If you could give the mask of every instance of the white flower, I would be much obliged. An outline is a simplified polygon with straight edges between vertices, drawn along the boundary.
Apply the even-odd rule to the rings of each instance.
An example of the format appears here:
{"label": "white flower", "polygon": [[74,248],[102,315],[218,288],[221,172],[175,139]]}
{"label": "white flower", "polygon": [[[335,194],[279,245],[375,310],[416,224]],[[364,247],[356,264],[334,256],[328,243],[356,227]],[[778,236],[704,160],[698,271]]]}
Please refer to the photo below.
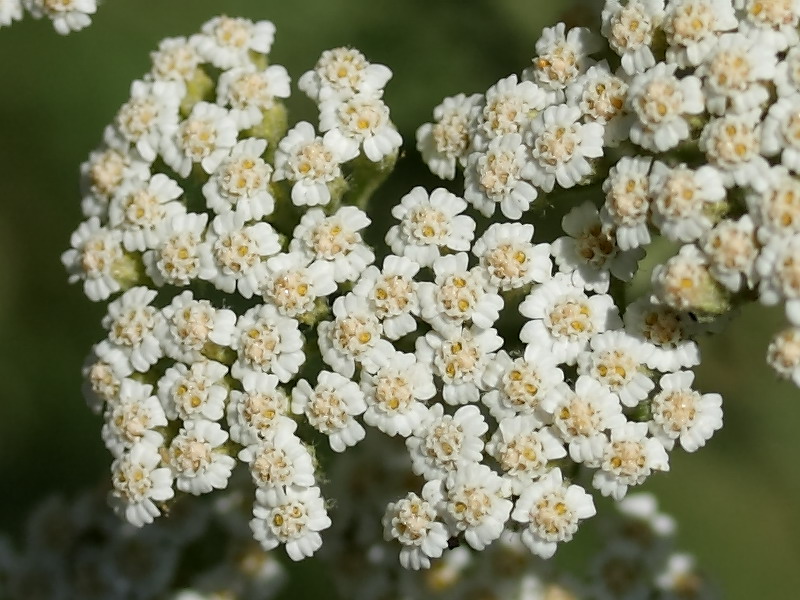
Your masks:
{"label": "white flower", "polygon": [[548,243],[533,244],[534,226],[530,224],[508,223],[493,223],[473,245],[472,251],[487,274],[490,285],[503,291],[519,288],[534,282],[540,283],[550,278],[552,267],[550,256],[550,247]]}
{"label": "white flower", "polygon": [[617,396],[625,407],[633,408],[646,398],[654,387],[654,383],[646,374],[645,365],[648,361],[653,350],[652,346],[647,345],[623,330],[603,332],[593,337],[590,342],[591,350],[578,356],[578,373],[591,377]]}
{"label": "white flower", "polygon": [[522,134],[529,125],[533,117],[547,105],[547,93],[531,81],[518,82],[517,75],[510,75],[490,87],[485,96],[485,104],[474,109],[476,119],[473,143],[474,149],[479,151],[487,148],[490,141],[496,137],[513,133]]}
{"label": "white flower", "polygon": [[739,25],[740,31],[748,37],[758,39],[761,44],[773,46],[776,50],[781,51],[798,43],[798,34],[797,30],[800,19],[800,2],[796,0],[734,0],[735,7],[744,13]]}
{"label": "white flower", "polygon": [[461,406],[453,415],[444,414],[443,404],[436,403],[427,409],[427,413],[412,435],[405,440],[411,459],[413,472],[430,481],[444,478],[449,473],[466,464],[477,463],[481,460],[484,444],[481,438],[488,430],[488,426],[476,405]]}
{"label": "white flower", "polygon": [[163,81],[147,82],[138,80],[131,83],[130,98],[118,111],[112,125],[107,126],[104,136],[106,143],[120,151],[127,152],[132,146],[145,162],[151,163],[155,160],[164,138],[175,128],[179,119],[179,105],[185,93],[185,87],[181,82],[171,81]]}
{"label": "white flower", "polygon": [[133,368],[137,371],[144,373],[164,355],[155,331],[161,317],[156,308],[150,305],[157,295],[156,291],[141,286],[130,289],[108,305],[108,311],[101,324],[108,332],[108,338],[110,343],[125,354]]}
{"label": "white flower", "polygon": [[664,0],[630,0],[624,4],[617,0],[606,0],[602,15],[602,35],[607,38],[612,49],[621,56],[623,69],[630,75],[642,72],[656,64],[651,48],[654,33],[664,18]]}
{"label": "white flower", "polygon": [[191,291],[187,290],[174,297],[169,305],[162,309],[163,319],[159,321],[156,332],[165,354],[174,360],[189,363],[202,360],[204,356],[203,352],[208,351],[211,344],[222,346],[231,346],[237,316],[231,310],[214,308],[208,300],[195,300]]}
{"label": "white flower", "polygon": [[652,158],[638,157],[623,157],[610,169],[608,178],[603,182],[603,191],[605,195],[605,202],[600,212],[602,221],[613,224],[616,234],[617,245],[624,251],[650,243],[650,235],[647,224],[649,208],[649,175]]}
{"label": "white flower", "polygon": [[656,303],[654,299],[643,297],[628,305],[624,315],[625,329],[634,336],[652,345],[652,352],[645,363],[649,368],[661,371],[672,371],[697,365],[700,361],[699,349],[696,343],[690,339],[691,327],[688,315],[665,305]]}
{"label": "white flower", "polygon": [[709,163],[720,171],[726,186],[730,187],[735,184],[742,187],[750,186],[758,189],[769,168],[767,161],[760,154],[762,147],[762,130],[759,110],[744,114],[733,114],[710,120],[701,133],[699,144],[700,149],[705,152]]}
{"label": "white flower", "polygon": [[392,76],[391,70],[383,65],[369,63],[361,52],[354,48],[340,47],[324,51],[313,69],[303,74],[298,81],[298,88],[309,96],[308,97],[318,103],[332,97],[344,100],[358,93],[363,93],[377,97],[382,95],[384,87]]}
{"label": "white flower", "polygon": [[782,299],[786,299],[786,308],[787,314],[792,322],[800,322],[800,234],[795,234],[790,237],[776,238],[764,247],[756,262],[756,269],[761,278],[759,289],[759,296],[762,303],[768,305],[773,305]]}
{"label": "white flower", "polygon": [[600,123],[604,125],[604,141],[607,146],[616,146],[622,141],[628,138],[631,124],[632,117],[625,109],[628,86],[626,79],[613,74],[604,60],[596,65],[591,66],[588,70],[567,88],[566,93],[567,104],[579,107],[583,115],[591,121]]}
{"label": "white flower", "polygon": [[88,160],[81,164],[80,170],[81,176],[81,191],[82,195],[81,208],[85,217],[102,217],[106,215],[109,201],[116,193],[120,186],[126,182],[134,180],[147,180],[150,176],[149,166],[141,158],[126,151],[122,152],[112,148],[102,147],[89,154]]}
{"label": "white flower", "polygon": [[722,204],[726,199],[726,192],[721,174],[713,167],[706,165],[694,170],[683,164],[674,167],[670,167],[659,161],[655,161],[650,176],[650,187],[652,218],[653,224],[660,229],[662,234],[671,239],[685,242],[694,241],[710,229],[717,214],[721,213]]}
{"label": "white flower", "polygon": [[126,353],[112,345],[108,340],[104,340],[93,346],[92,351],[83,365],[82,374],[85,380],[82,389],[84,397],[91,411],[96,414],[100,414],[105,404],[113,404],[117,399],[122,382],[134,372]]}
{"label": "white flower", "polygon": [[463,327],[450,330],[446,334],[432,331],[416,339],[416,354],[420,362],[433,365],[434,373],[443,380],[443,400],[449,404],[456,405],[477,402],[482,384],[483,373],[494,352],[502,345],[503,341],[493,328],[481,329],[473,325],[469,328]]}
{"label": "white flower", "polygon": [[297,561],[310,556],[323,544],[319,532],[330,527],[331,523],[325,508],[325,504],[318,487],[302,488],[289,487],[283,488],[257,489],[253,513],[254,517],[250,522],[254,537],[265,550],[270,550],[281,544],[285,545],[287,553],[292,560]]}
{"label": "white flower", "polygon": [[171,441],[168,451],[169,464],[175,475],[177,488],[181,491],[194,495],[200,495],[210,492],[214,489],[226,489],[232,470],[236,463],[236,459],[228,455],[224,445],[228,439],[228,433],[217,423],[202,419],[185,421],[176,438]]}
{"label": "white flower", "polygon": [[652,418],[651,430],[661,441],[667,449],[671,450],[675,440],[679,439],[682,448],[688,452],[693,452],[702,447],[713,434],[722,427],[722,397],[718,394],[701,394],[691,388],[695,375],[690,371],[680,371],[662,376],[659,382],[661,391],[653,397],[651,406]]}
{"label": "white flower", "polygon": [[204,24],[201,30],[204,35],[197,37],[197,51],[209,62],[221,69],[227,69],[251,63],[249,52],[268,54],[274,39],[275,27],[270,21],[262,21],[254,22],[241,18],[232,18],[223,16],[213,18]]}
{"label": "white flower", "polygon": [[274,373],[282,383],[286,383],[296,375],[305,360],[303,337],[298,328],[297,320],[280,315],[272,305],[267,304],[254,306],[238,318],[231,347],[239,353],[237,359],[231,368],[231,375],[241,380],[249,373]]}
{"label": "white flower", "polygon": [[445,524],[439,521],[435,503],[437,498],[436,491],[440,482],[433,481],[427,483],[423,488],[421,497],[411,491],[407,496],[389,504],[383,517],[384,537],[387,541],[397,539],[402,546],[400,553],[400,563],[404,568],[417,570],[430,568],[430,558],[438,558],[448,546],[449,533]]}
{"label": "white flower", "polygon": [[382,324],[384,335],[391,340],[395,340],[417,329],[417,323],[413,316],[419,314],[418,284],[414,279],[421,266],[408,258],[389,255],[385,258],[381,271],[374,265],[365,269],[353,287],[353,294],[365,298]]}
{"label": "white flower", "polygon": [[482,329],[489,329],[498,318],[503,305],[503,300],[489,285],[486,271],[480,265],[467,270],[469,257],[465,252],[437,258],[433,263],[434,281],[418,283],[418,291],[421,317],[425,320],[437,331],[445,332],[459,329],[469,321]]}
{"label": "white flower", "polygon": [[225,157],[203,186],[202,192],[210,209],[219,214],[234,210],[242,214],[246,220],[260,220],[274,211],[274,200],[269,189],[272,167],[262,159],[267,145],[266,140],[255,138],[247,138],[238,142],[231,149],[229,155]]}
{"label": "white flower", "polygon": [[549,474],[525,489],[517,501],[510,518],[528,526],[522,532],[522,541],[536,555],[546,559],[552,557],[556,550],[558,542],[569,542],[577,530],[579,521],[594,516],[596,511],[592,498],[581,486],[565,483],[560,469],[555,468]]}
{"label": "white flower", "polygon": [[470,154],[465,172],[465,199],[486,217],[492,217],[498,204],[504,216],[510,219],[519,219],[539,194],[530,183],[522,179],[522,174],[528,164],[528,151],[522,142],[522,137],[518,132],[492,138],[485,152],[477,152]]}
{"label": "white flower", "polygon": [[79,31],[91,25],[91,16],[96,12],[97,6],[96,0],[61,0],[57,3],[46,0],[22,0],[25,6],[34,18],[40,18],[45,15],[52,20],[54,28],[60,35],[66,35],[73,31]]}
{"label": "white flower", "polygon": [[622,426],[612,429],[610,437],[603,451],[600,467],[593,477],[593,485],[605,496],[610,496],[620,501],[625,495],[629,486],[641,484],[654,470],[669,471],[668,456],[664,447],[656,438],[647,437],[647,423],[629,423]]}
{"label": "white flower", "polygon": [[280,314],[290,317],[297,317],[310,312],[315,308],[318,299],[332,294],[338,287],[334,279],[334,265],[327,261],[314,261],[302,252],[280,253],[267,260],[267,272],[261,290],[264,299],[274,305]]}
{"label": "white flower", "polygon": [[800,388],[800,327],[795,326],[787,328],[779,332],[774,336],[769,345],[767,351],[767,362],[781,378],[790,379]]}
{"label": "white flower", "polygon": [[468,251],[474,235],[475,223],[469,216],[460,214],[468,207],[466,202],[443,188],[437,188],[428,194],[424,188],[417,186],[404,196],[392,209],[392,216],[401,223],[391,227],[386,236],[386,241],[394,254],[407,257],[423,266],[431,266],[440,253],[440,248],[446,248],[457,251]]}
{"label": "white flower", "polygon": [[108,207],[108,226],[122,231],[123,246],[129,251],[144,251],[159,245],[158,233],[161,223],[175,215],[186,212],[184,205],[176,201],[183,193],[181,187],[173,180],[162,173],[154,174],[149,180],[134,180],[121,184]]}
{"label": "white flower", "polygon": [[549,461],[565,457],[567,452],[560,441],[549,428],[543,428],[541,421],[532,415],[503,418],[486,446],[487,453],[496,459],[503,472],[503,478],[509,483],[512,494],[521,494],[535,480],[545,475],[550,469]]}
{"label": "white flower", "polygon": [[557,238],[551,245],[553,257],[561,272],[566,273],[574,273],[574,282],[579,282],[588,290],[603,293],[608,291],[612,274],[615,278],[625,281],[630,281],[637,269],[639,260],[644,256],[644,250],[637,248],[621,252],[616,244],[613,231],[602,223],[597,209],[590,200],[570,210],[563,218],[561,224],[562,228],[568,235]]}
{"label": "white flower", "polygon": [[520,333],[520,338],[524,343],[551,351],[557,362],[574,364],[579,354],[587,345],[592,336],[608,329],[616,328],[619,323],[617,309],[612,298],[604,294],[595,294],[590,297],[566,275],[558,274],[552,279],[535,288],[519,306],[520,314],[532,320],[525,324]]}
{"label": "white flower", "polygon": [[196,42],[198,38],[196,36],[191,38],[179,37],[166,38],[160,41],[157,50],[150,53],[152,65],[149,76],[156,80],[170,80],[187,82],[195,77],[196,71],[202,61],[196,49]]}
{"label": "white flower", "polygon": [[518,415],[545,416],[542,406],[554,388],[564,380],[564,375],[551,353],[539,348],[529,345],[525,349],[523,357],[513,359],[503,349],[487,364],[483,376],[484,387],[489,391],[482,396],[482,402],[488,407],[491,414],[498,421]]}
{"label": "white flower", "polygon": [[774,236],[790,236],[800,232],[800,180],[796,177],[791,175],[785,167],[779,165],[771,168],[763,174],[761,185],[758,190],[750,189],[745,197],[750,216],[758,226],[758,238],[762,243],[766,243]]}
{"label": "white flower", "polygon": [[354,374],[356,363],[367,371],[373,373],[387,364],[394,351],[392,344],[381,338],[382,326],[365,298],[350,293],[335,299],[332,308],[334,320],[321,322],[318,327],[318,343],[323,360],[340,374],[350,378]]}
{"label": "white flower", "polygon": [[361,389],[367,402],[367,409],[364,415],[364,420],[368,425],[373,426],[390,436],[399,435],[407,438],[420,424],[427,414],[427,409],[421,401],[428,401],[437,393],[430,366],[417,362],[415,355],[406,353],[396,352],[391,358],[388,364],[378,369],[374,375],[364,370],[361,375]]}
{"label": "white flower", "polygon": [[70,237],[71,248],[62,254],[61,260],[69,275],[69,283],[83,281],[84,294],[92,301],[105,300],[112,294],[120,290],[121,286],[115,275],[123,257],[122,234],[119,230],[102,227],[97,217],[92,217],[80,224]]}
{"label": "white flower", "polygon": [[161,152],[165,163],[183,178],[190,176],[193,165],[200,164],[204,173],[213,174],[236,144],[239,129],[229,111],[217,105],[206,102],[198,102],[185,120],[171,128],[162,140]]}
{"label": "white flower", "polygon": [[703,237],[702,248],[708,258],[710,274],[718,281],[728,289],[735,292],[741,288],[743,279],[748,287],[752,287],[755,279],[755,262],[759,252],[759,246],[756,240],[754,224],[749,215],[744,215],[738,221],[723,219]]}
{"label": "white flower", "polygon": [[359,147],[363,148],[363,153],[371,162],[377,162],[397,152],[402,144],[402,138],[390,119],[389,108],[380,98],[368,93],[361,92],[343,100],[333,97],[321,102],[319,122],[320,131],[338,130],[336,145],[341,146],[343,154],[350,156],[356,155]]}
{"label": "white flower", "polygon": [[267,277],[266,257],[276,254],[282,249],[278,234],[268,223],[258,222],[251,225],[245,225],[247,219],[242,213],[228,212],[214,217],[201,252],[201,268],[200,277],[211,282],[216,288],[228,293],[238,291],[244,298],[249,298],[258,293]]}
{"label": "white flower", "polygon": [[[156,235],[160,242],[159,246],[144,253],[142,257],[145,264],[147,273],[158,286],[167,284],[179,286],[185,286],[201,275],[201,264],[202,243],[208,217],[207,213],[187,213],[176,215],[160,223]],[[210,269],[206,264],[205,269]]]}
{"label": "white flower", "polygon": [[347,447],[355,445],[365,437],[365,431],[354,417],[363,413],[367,408],[363,394],[356,383],[337,373],[322,370],[318,375],[316,385],[313,389],[305,379],[300,380],[292,391],[291,411],[295,414],[304,414],[312,427],[327,436],[331,449],[336,452],[343,452]]}
{"label": "white flower", "polygon": [[543,408],[552,415],[553,429],[569,446],[570,458],[577,463],[584,463],[595,468],[601,459],[604,446],[607,442],[606,430],[613,430],[625,425],[626,419],[622,412],[622,407],[617,396],[595,379],[587,375],[580,375],[575,383],[574,391],[565,384],[558,385],[543,404]]}
{"label": "white flower", "polygon": [[592,164],[589,159],[603,157],[603,126],[600,122],[579,123],[582,116],[580,108],[566,104],[548,107],[534,118],[526,135],[526,144],[531,147],[531,159],[521,175],[546,192],[551,192],[556,182],[563,188],[569,188],[578,184],[592,172]]}
{"label": "white flower", "polygon": [[224,413],[228,392],[228,388],[223,379],[228,374],[228,367],[215,361],[202,360],[187,366],[181,363],[177,363],[167,369],[164,375],[158,382],[158,395],[167,416],[172,420],[179,418],[183,421],[194,419],[220,420]]}
{"label": "white flower", "polygon": [[433,111],[435,122],[422,124],[416,131],[417,149],[433,174],[442,179],[454,179],[457,165],[465,168],[468,155],[471,148],[470,127],[473,119],[472,115],[477,111],[483,100],[483,96],[479,94],[469,95],[459,94],[452,97],[446,97]]}
{"label": "white flower", "polygon": [[584,27],[573,27],[567,33],[565,23],[559,23],[552,27],[544,28],[535,46],[537,56],[532,59],[533,65],[524,71],[526,78],[532,79],[535,83],[548,92],[548,103],[563,102],[565,88],[572,83],[590,66],[591,62],[588,56],[601,48],[599,36]]}
{"label": "white flower", "polygon": [[696,72],[697,76],[703,78],[706,105],[710,113],[720,115],[731,112],[742,113],[759,108],[769,99],[769,92],[763,82],[770,82],[774,77],[777,59],[774,49],[739,33],[721,35]]}
{"label": "white flower", "polygon": [[268,435],[243,449],[237,454],[240,460],[249,464],[250,471],[254,484],[259,488],[278,488],[295,487],[308,488],[314,486],[315,480],[312,456],[294,432],[297,426],[295,421],[288,419],[281,419],[274,427],[270,428]]}
{"label": "white flower", "polygon": [[666,55],[667,61],[676,64],[680,67],[698,66],[717,44],[720,32],[736,29],[738,22],[731,0],[673,0],[667,4],[663,27],[669,45]]}
{"label": "white flower", "polygon": [[660,63],[651,69],[634,77],[630,84],[627,100],[628,108],[638,117],[629,133],[631,141],[648,150],[662,152],[675,147],[690,136],[690,128],[686,116],[700,114],[705,108],[700,79],[692,75],[680,79],[674,74],[677,68],[676,64]]}
{"label": "white flower", "polygon": [[157,448],[146,442],[141,442],[113,462],[111,467],[113,488],[109,495],[110,504],[117,514],[121,514],[128,522],[137,527],[152,523],[154,518],[160,515],[160,511],[155,502],[164,502],[175,496],[172,487],[173,477],[169,468],[159,467],[161,459]]}
{"label": "white flower", "polygon": [[656,575],[655,584],[660,591],[661,597],[667,600],[677,600],[687,595],[692,595],[699,600],[710,600],[716,596],[716,590],[711,589],[711,586],[698,571],[695,562],[695,556],[683,553],[674,553],[669,556],[661,571]]}
{"label": "white flower", "polygon": [[682,247],[677,255],[673,256],[663,263],[655,266],[651,275],[651,284],[655,296],[661,301],[677,310],[707,312],[718,314],[727,308],[727,296],[723,292],[721,286],[711,277],[707,256],[694,244],[687,244]]}
{"label": "white flower", "polygon": [[13,21],[21,20],[23,16],[23,11],[22,0],[3,0],[0,4],[0,26],[7,26],[11,25]]}
{"label": "white flower", "polygon": [[332,216],[325,216],[323,209],[316,208],[306,211],[299,224],[294,230],[290,247],[290,252],[303,252],[313,260],[330,263],[334,271],[334,279],[337,283],[345,281],[355,281],[366,267],[374,261],[374,253],[363,241],[360,231],[372,222],[363,211],[353,206],[340,207]]}
{"label": "white flower", "polygon": [[290,94],[290,78],[285,68],[280,65],[271,65],[261,71],[253,63],[248,63],[240,67],[235,67],[222,73],[219,78],[217,86],[217,103],[221,106],[231,106],[231,116],[236,122],[238,129],[245,129],[259,124],[263,118],[263,113],[273,108],[278,98],[288,98]]}
{"label": "white flower", "polygon": [[339,197],[345,186],[340,165],[356,157],[357,150],[342,140],[341,135],[334,130],[328,131],[323,137],[317,136],[312,125],[304,120],[294,126],[279,143],[275,156],[275,171],[273,179],[277,181],[286,180],[292,183],[291,196],[293,204],[297,206],[307,206],[326,205],[331,201],[332,191]]}
{"label": "white flower", "polygon": [[118,458],[138,443],[143,442],[157,448],[163,443],[163,435],[155,429],[168,426],[167,419],[158,398],[152,394],[152,386],[129,379],[124,379],[120,385],[118,394],[113,403],[109,405],[105,415],[105,421],[102,431],[102,438],[112,455]]}
{"label": "white flower", "polygon": [[482,464],[472,463],[461,466],[448,475],[444,485],[446,492],[440,504],[446,520],[453,529],[464,533],[465,540],[474,550],[482,550],[500,536],[509,517],[513,504],[506,498],[507,492],[503,479],[488,467]]}
{"label": "white flower", "polygon": [[795,95],[800,87],[800,47],[796,46],[789,49],[784,58],[778,63],[773,80],[776,88],[777,95],[781,97]]}
{"label": "white flower", "polygon": [[781,153],[781,161],[784,166],[795,173],[800,173],[800,115],[800,91],[798,93],[778,99],[770,108],[763,122],[761,145],[762,152],[769,157]]}
{"label": "white flower", "polygon": [[232,440],[245,446],[255,444],[258,440],[267,438],[272,430],[289,418],[289,400],[286,394],[279,386],[279,380],[275,375],[262,373],[251,373],[242,378],[243,391],[230,390],[226,417]]}

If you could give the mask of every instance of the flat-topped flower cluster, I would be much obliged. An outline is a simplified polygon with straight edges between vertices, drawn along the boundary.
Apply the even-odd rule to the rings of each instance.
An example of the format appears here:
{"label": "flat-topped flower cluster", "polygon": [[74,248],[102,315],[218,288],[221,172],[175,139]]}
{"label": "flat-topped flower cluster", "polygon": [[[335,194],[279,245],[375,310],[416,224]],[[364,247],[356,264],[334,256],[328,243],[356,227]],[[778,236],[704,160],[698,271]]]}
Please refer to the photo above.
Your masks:
{"label": "flat-topped flower cluster", "polygon": [[[609,2],[603,12],[603,37],[561,24],[543,31],[530,67],[477,95],[446,98],[417,133],[418,148],[433,172],[448,180],[463,170],[463,192],[415,187],[394,205],[383,257],[367,243],[369,197],[393,168],[402,141],[381,98],[392,71],[348,47],[327,51],[297,84],[319,107],[319,127],[305,121],[290,126],[284,101],[291,94],[288,72],[267,60],[275,29],[271,23],[218,17],[193,37],[164,40],[105,134],[103,144],[84,165],[83,221],[62,258],[71,276],[93,301],[110,300],[103,324],[108,336],[96,345],[85,367],[87,399],[104,418],[102,437],[113,456],[111,505],[130,522],[141,527],[167,510],[176,495],[200,495],[234,486],[234,469],[247,469],[254,492],[250,530],[265,550],[282,545],[294,561],[315,554],[332,522],[322,489],[331,487],[340,516],[364,504],[365,491],[336,485],[336,465],[348,465],[347,450],[367,438],[375,458],[404,461],[412,473],[401,497],[383,498],[383,537],[399,544],[402,567],[422,570],[460,543],[479,552],[505,538],[546,559],[596,512],[592,492],[620,501],[654,472],[669,470],[669,450],[697,451],[722,425],[721,396],[695,390],[692,368],[701,362],[695,337],[715,327],[715,320],[752,296],[767,304],[783,302],[793,325],[769,347],[770,361],[783,376],[800,378],[800,220],[792,122],[800,92],[793,68],[797,9],[762,11],[721,0]],[[650,244],[656,237],[684,246],[652,271],[650,291],[632,302],[625,292]],[[540,206],[563,212],[562,235],[548,241],[534,240]],[[358,532],[381,517],[359,512]],[[563,190],[584,185],[578,204]]]}

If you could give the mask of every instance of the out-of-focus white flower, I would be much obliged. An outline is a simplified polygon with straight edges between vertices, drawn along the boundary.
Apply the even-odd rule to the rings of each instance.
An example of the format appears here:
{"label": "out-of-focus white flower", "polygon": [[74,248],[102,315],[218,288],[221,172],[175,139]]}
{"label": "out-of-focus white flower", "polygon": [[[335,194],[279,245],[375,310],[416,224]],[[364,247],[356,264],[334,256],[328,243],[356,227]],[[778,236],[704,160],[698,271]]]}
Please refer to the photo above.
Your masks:
{"label": "out-of-focus white flower", "polygon": [[776,304],[780,299],[785,299],[787,315],[792,322],[796,323],[800,322],[800,234],[796,234],[790,237],[776,238],[763,248],[756,262],[756,269],[760,276],[759,295],[761,302],[768,305]]}
{"label": "out-of-focus white flower", "polygon": [[108,340],[104,340],[92,347],[92,351],[85,361],[82,372],[85,380],[82,392],[87,404],[94,414],[100,414],[106,404],[113,404],[117,399],[122,382],[134,371],[125,352],[115,347]]}
{"label": "out-of-focus white flower", "polygon": [[796,0],[773,0],[765,2],[761,0],[734,0],[734,6],[741,11],[743,17],[740,21],[739,30],[748,37],[758,39],[761,44],[773,46],[777,51],[782,51],[789,47],[799,42],[797,29],[800,18],[800,2]]}
{"label": "out-of-focus white flower", "polygon": [[667,61],[676,64],[680,67],[698,66],[715,46],[719,38],[719,33],[736,29],[738,22],[731,0],[673,0],[667,4],[663,27],[669,45],[666,55]]}
{"label": "out-of-focus white flower", "polygon": [[707,256],[693,244],[687,244],[682,247],[679,253],[653,269],[651,283],[655,296],[664,303],[681,311],[695,311],[719,314],[727,309],[728,300],[720,285],[711,277]]}
{"label": "out-of-focus white flower", "polygon": [[735,292],[741,289],[743,281],[749,287],[753,286],[755,279],[755,262],[759,252],[759,246],[756,240],[755,229],[753,222],[749,215],[744,215],[738,220],[725,219],[721,221],[703,237],[702,249],[708,257],[710,274],[729,290]]}
{"label": "out-of-focus white flower", "polygon": [[701,150],[705,152],[708,162],[719,170],[727,187],[735,185],[759,189],[770,166],[761,154],[763,126],[759,125],[760,117],[758,110],[749,113],[727,115],[710,120],[701,133],[699,144]]}
{"label": "out-of-focus white flower", "polygon": [[770,156],[781,154],[781,161],[784,166],[795,173],[800,173],[800,115],[800,91],[798,93],[778,99],[770,108],[763,122],[761,133],[761,150],[765,155]]}
{"label": "out-of-focus white flower", "polygon": [[771,168],[765,172],[759,190],[750,189],[745,198],[750,216],[758,227],[758,238],[760,242],[767,243],[774,237],[790,236],[800,232],[800,180],[796,177],[791,175],[785,167],[779,165]]}
{"label": "out-of-focus white flower", "polygon": [[[800,326],[793,326],[785,329],[779,332],[774,336],[769,345],[767,351],[767,362],[775,371],[779,376],[785,379],[791,379],[796,385],[800,386]],[[794,325],[800,325],[797,321]]]}
{"label": "out-of-focus white flower", "polygon": [[126,151],[122,152],[110,147],[103,147],[90,153],[87,161],[81,164],[81,189],[82,195],[81,208],[85,217],[102,217],[106,215],[109,201],[116,193],[120,186],[129,181],[143,181],[148,179],[150,175],[148,164],[139,157]]}
{"label": "out-of-focus white flower", "polygon": [[622,67],[630,75],[643,72],[656,64],[651,47],[654,34],[664,18],[664,0],[633,0],[623,3],[618,0],[606,0],[602,13],[602,34],[608,41],[612,50],[621,56]]}
{"label": "out-of-focus white flower", "polygon": [[21,20],[23,16],[23,7],[22,0],[2,0],[0,3],[0,26],[7,26],[11,25],[13,21]]}
{"label": "out-of-focus white flower", "polygon": [[97,0],[61,0],[54,2],[47,0],[23,0],[24,5],[34,18],[39,18],[46,16],[52,20],[55,30],[62,35],[66,35],[73,31],[79,31],[91,25],[91,17],[97,10]]}
{"label": "out-of-focus white flower", "polygon": [[157,50],[150,53],[152,67],[149,76],[155,80],[178,81],[186,82],[195,77],[197,69],[203,60],[198,53],[196,47],[196,42],[198,38],[195,36],[190,38],[180,37],[166,38],[160,41]]}

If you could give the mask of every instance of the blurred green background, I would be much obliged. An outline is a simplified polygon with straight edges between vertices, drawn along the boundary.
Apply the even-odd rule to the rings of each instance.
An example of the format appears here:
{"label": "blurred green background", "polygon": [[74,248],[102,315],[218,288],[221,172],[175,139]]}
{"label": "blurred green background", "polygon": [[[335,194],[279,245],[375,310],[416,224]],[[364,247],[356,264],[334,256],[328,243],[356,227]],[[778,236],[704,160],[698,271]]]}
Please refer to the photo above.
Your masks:
{"label": "blurred green background", "polygon": [[[59,258],[79,220],[78,166],[100,139],[102,130],[127,96],[130,82],[148,69],[149,53],[164,36],[190,34],[217,12],[273,20],[278,30],[272,61],[285,65],[294,78],[313,65],[322,49],[346,44],[357,46],[373,61],[390,65],[395,74],[385,96],[406,143],[406,166],[394,175],[380,201],[391,203],[414,184],[436,185],[421,168],[413,146],[413,133],[444,95],[485,90],[498,79],[525,67],[542,26],[553,24],[568,4],[557,0],[403,0],[399,2],[368,0],[283,2],[228,0],[114,0],[101,6],[92,28],[65,38],[56,35],[47,21],[26,21],[0,31],[0,380],[0,528],[18,533],[22,518],[37,500],[52,492],[72,493],[107,476],[110,459],[100,441],[100,422],[85,408],[80,391],[80,366],[91,344],[103,335],[99,322],[104,309],[87,301],[78,286],[68,287]],[[730,331],[704,341],[704,362],[698,373],[699,387],[724,394],[725,428],[698,454],[673,453],[671,473],[654,476],[645,488],[658,493],[664,508],[678,518],[681,547],[696,554],[700,563],[719,583],[729,599],[800,597],[800,393],[790,385],[777,381],[764,364],[764,351],[770,335],[783,322],[780,313],[753,306],[735,319]],[[312,105],[297,95],[290,106],[295,117],[315,119]]]}

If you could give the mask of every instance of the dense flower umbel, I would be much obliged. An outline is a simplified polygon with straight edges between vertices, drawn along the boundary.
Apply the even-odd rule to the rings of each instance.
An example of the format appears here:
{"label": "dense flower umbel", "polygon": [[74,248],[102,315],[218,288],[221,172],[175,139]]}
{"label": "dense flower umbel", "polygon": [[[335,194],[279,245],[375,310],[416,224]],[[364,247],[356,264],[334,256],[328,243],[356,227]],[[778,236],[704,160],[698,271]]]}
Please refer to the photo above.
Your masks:
{"label": "dense flower umbel", "polygon": [[[530,68],[500,80],[483,95],[448,97],[416,135],[418,146],[434,174],[450,180],[463,173],[461,191],[415,187],[395,202],[384,238],[389,252],[378,257],[368,199],[394,166],[401,142],[382,92],[392,73],[349,47],[327,51],[299,83],[319,110],[320,123],[287,123],[287,73],[276,65],[264,67],[275,29],[271,24],[218,17],[187,41],[165,42],[84,170],[84,217],[62,261],[93,301],[110,300],[105,339],[96,346],[86,369],[90,406],[107,417],[104,439],[116,458],[114,506],[139,526],[168,508],[171,497],[239,487],[238,469],[256,486],[251,531],[266,550],[282,545],[294,561],[324,550],[323,530],[360,540],[382,535],[398,541],[404,568],[458,569],[454,544],[494,553],[493,546],[551,557],[595,511],[592,492],[621,500],[655,471],[667,471],[673,446],[695,452],[722,426],[721,397],[693,390],[691,368],[700,362],[695,338],[722,314],[755,295],[766,304],[784,303],[792,325],[770,345],[770,362],[785,377],[797,380],[800,284],[795,117],[800,100],[786,63],[797,40],[781,25],[770,26],[721,0],[608,0],[601,16],[607,47],[586,29],[545,29]],[[652,240],[663,237],[684,247],[652,270],[650,290],[634,301],[625,292]],[[563,232],[543,241],[531,221],[544,209],[560,215]],[[371,489],[370,469],[385,472],[406,465],[391,487]],[[756,30],[776,43],[751,54],[741,39]],[[685,21],[694,13],[700,25],[692,34]]]}

